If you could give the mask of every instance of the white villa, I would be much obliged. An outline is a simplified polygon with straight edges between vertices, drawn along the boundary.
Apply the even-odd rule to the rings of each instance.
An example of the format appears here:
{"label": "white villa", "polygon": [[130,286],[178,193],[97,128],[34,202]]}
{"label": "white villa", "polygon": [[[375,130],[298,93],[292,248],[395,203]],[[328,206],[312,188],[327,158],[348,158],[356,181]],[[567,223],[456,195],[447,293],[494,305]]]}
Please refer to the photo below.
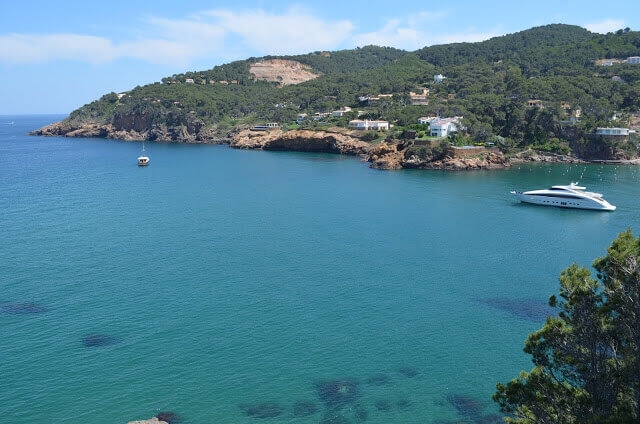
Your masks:
{"label": "white villa", "polygon": [[332,114],[331,112],[327,112],[319,113],[321,112],[316,112],[314,115],[313,120],[319,121],[329,117],[333,115]]}
{"label": "white villa", "polygon": [[445,119],[437,118],[430,122],[430,137],[445,137],[450,134],[458,131],[461,127],[459,120],[463,117],[453,117],[451,118],[443,118]]}
{"label": "white villa", "polygon": [[435,83],[439,83],[443,82],[446,77],[441,74],[437,74],[439,75],[434,75],[434,81]]}
{"label": "white villa", "polygon": [[189,83],[193,84],[194,82],[194,80],[190,78],[187,78],[185,81],[185,83]]}
{"label": "white villa", "polygon": [[350,107],[343,107],[340,109],[332,112],[332,116],[335,117],[341,117],[352,110]]}
{"label": "white villa", "polygon": [[428,105],[429,103],[428,101],[429,89],[424,88],[421,93],[410,92],[409,94],[412,106],[413,105]]}
{"label": "white villa", "polygon": [[388,121],[381,121],[359,120],[351,120],[348,125],[351,129],[352,128],[359,130],[389,130],[389,125]]}
{"label": "white villa", "polygon": [[434,121],[438,119],[439,118],[435,116],[432,116],[428,117],[421,117],[418,119],[418,123],[421,124],[429,124]]}
{"label": "white villa", "polygon": [[297,115],[297,119],[296,120],[298,124],[299,124],[304,121],[308,118],[308,114],[304,113],[301,113]]}
{"label": "white villa", "polygon": [[629,134],[629,129],[627,128],[606,128],[600,127],[596,129],[596,135],[615,136],[628,136]]}

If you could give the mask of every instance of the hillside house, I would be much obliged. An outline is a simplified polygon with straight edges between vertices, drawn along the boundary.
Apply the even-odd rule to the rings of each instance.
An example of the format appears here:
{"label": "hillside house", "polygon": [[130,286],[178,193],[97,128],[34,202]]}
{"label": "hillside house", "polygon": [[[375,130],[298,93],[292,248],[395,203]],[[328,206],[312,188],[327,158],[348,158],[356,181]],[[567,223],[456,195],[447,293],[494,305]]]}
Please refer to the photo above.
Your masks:
{"label": "hillside house", "polygon": [[447,78],[441,74],[436,74],[438,75],[434,75],[434,83],[441,83]]}
{"label": "hillside house", "polygon": [[619,82],[625,82],[625,80],[619,76],[616,75],[616,76],[611,77],[612,81]]}
{"label": "hillside house", "polygon": [[117,98],[120,99],[124,98],[123,97],[127,96],[127,93],[119,93],[118,95],[117,93]]}
{"label": "hillside house", "polygon": [[577,109],[573,111],[572,110],[570,118],[570,122],[575,123],[580,121],[581,115],[581,109]]}
{"label": "hillside house", "polygon": [[263,125],[256,125],[249,130],[254,131],[267,131],[274,130],[279,128],[279,124],[274,122],[270,122],[272,123],[266,123]]}
{"label": "hillside house", "polygon": [[218,82],[221,84],[226,85],[230,84],[229,83],[229,82],[225,80],[222,80]]}
{"label": "hillside house", "polygon": [[297,124],[300,124],[306,120],[307,120],[308,116],[308,114],[304,113],[300,113],[299,115],[298,113],[296,120]]}
{"label": "hillside house", "polygon": [[428,105],[429,103],[428,98],[427,100],[429,93],[429,89],[424,88],[421,94],[419,93],[411,92],[409,93],[410,99],[412,105]]}
{"label": "hillside house", "polygon": [[452,133],[457,132],[461,128],[460,121],[461,117],[453,117],[451,118],[437,119],[430,122],[430,137],[445,137]]}
{"label": "hillside house", "polygon": [[434,121],[438,119],[438,117],[434,116],[431,116],[427,117],[421,117],[418,119],[418,123],[421,124],[429,124]]}
{"label": "hillside house", "polygon": [[238,81],[237,80],[233,80],[232,79],[231,84],[238,84]]}
{"label": "hillside house", "polygon": [[627,63],[630,64],[640,64],[640,56],[636,56],[634,57],[628,57],[627,59]]}
{"label": "hillside house", "polygon": [[343,107],[338,110],[332,112],[332,116],[335,117],[342,117],[349,112],[351,112],[352,109],[349,107]]}
{"label": "hillside house", "polygon": [[332,114],[331,112],[327,112],[319,113],[321,112],[316,112],[314,115],[313,120],[318,121],[325,119],[331,116],[332,116]]}
{"label": "hillside house", "polygon": [[629,129],[627,128],[608,128],[598,127],[595,132],[597,135],[610,136],[628,136],[629,134]]}
{"label": "hillside house", "polygon": [[191,78],[187,78],[186,80],[185,78],[185,83],[193,84],[194,82],[195,81]]}
{"label": "hillside house", "polygon": [[351,120],[348,125],[351,129],[352,128],[359,130],[389,130],[389,125],[388,121],[381,121],[359,120]]}
{"label": "hillside house", "polygon": [[541,100],[528,100],[527,102],[527,106],[530,107],[535,107],[540,109],[544,109],[544,105]]}
{"label": "hillside house", "polygon": [[214,84],[217,82],[214,80],[209,80],[209,84]]}

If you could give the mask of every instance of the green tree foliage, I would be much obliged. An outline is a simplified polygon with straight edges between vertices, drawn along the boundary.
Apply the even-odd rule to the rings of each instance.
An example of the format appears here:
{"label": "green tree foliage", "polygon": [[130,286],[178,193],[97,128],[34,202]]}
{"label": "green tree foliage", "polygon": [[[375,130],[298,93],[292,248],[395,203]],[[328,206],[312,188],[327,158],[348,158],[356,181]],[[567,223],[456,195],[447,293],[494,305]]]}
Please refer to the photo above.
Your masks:
{"label": "green tree foliage", "polygon": [[522,372],[519,377],[506,384],[498,384],[494,398],[507,415],[510,423],[527,424],[640,423],[640,238],[635,238],[630,230],[619,235],[608,249],[606,255],[595,260],[593,265],[597,273],[594,279],[589,270],[575,264],[563,271],[560,278],[560,292],[558,296],[551,296],[549,304],[559,310],[557,317],[548,317],[544,327],[528,337],[524,351],[531,355],[534,367],[530,372]]}
{"label": "green tree foliage", "polygon": [[[70,119],[103,122],[111,122],[119,116],[138,113],[153,115],[156,121],[170,119],[174,122],[185,121],[195,116],[207,125],[232,121],[278,121],[284,124],[295,118],[296,113],[329,112],[343,106],[364,110],[368,119],[385,119],[399,126],[414,124],[419,117],[428,115],[464,116],[468,133],[477,141],[487,141],[499,135],[512,149],[534,146],[549,150],[548,140],[556,138],[561,143],[573,143],[598,126],[606,125],[614,112],[637,112],[640,108],[640,65],[620,64],[609,67],[595,65],[594,60],[605,58],[623,58],[640,55],[640,32],[628,31],[609,35],[594,34],[582,28],[569,25],[547,25],[477,43],[460,43],[429,47],[413,52],[373,46],[335,52],[316,52],[311,54],[279,57],[307,64],[319,77],[300,84],[279,88],[276,84],[254,80],[250,72],[250,65],[262,59],[256,58],[233,62],[208,70],[174,75],[158,83],[137,87],[120,100],[108,95],[73,112]],[[428,105],[412,105],[408,93],[426,87],[431,90]],[[566,131],[566,124],[572,112],[582,111],[582,123],[577,124],[578,131]],[[360,102],[358,97],[393,94],[371,105]],[[528,99],[538,99],[546,106],[543,110],[526,107]],[[448,78],[441,84],[432,83],[434,74],[445,74]],[[238,84],[208,84],[212,81],[235,80]],[[622,77],[626,82],[612,81],[614,75]],[[195,84],[183,83],[188,78],[194,79]],[[569,111],[559,105],[569,103]]]}

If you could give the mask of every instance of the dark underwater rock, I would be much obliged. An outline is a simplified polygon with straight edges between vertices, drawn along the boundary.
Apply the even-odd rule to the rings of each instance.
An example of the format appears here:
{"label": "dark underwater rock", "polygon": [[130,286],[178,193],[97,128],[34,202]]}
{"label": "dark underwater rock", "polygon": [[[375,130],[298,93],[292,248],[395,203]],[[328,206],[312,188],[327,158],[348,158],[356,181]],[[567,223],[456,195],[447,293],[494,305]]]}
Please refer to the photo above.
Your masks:
{"label": "dark underwater rock", "polygon": [[480,418],[485,407],[485,404],[478,400],[472,397],[455,393],[451,393],[446,396],[447,402],[456,409],[456,411],[461,415],[476,420]]}
{"label": "dark underwater rock", "polygon": [[255,418],[273,418],[281,415],[283,411],[282,407],[274,403],[260,403],[262,404],[246,405],[241,405],[240,408],[244,411],[246,415]]}
{"label": "dark underwater rock", "polygon": [[544,322],[547,316],[555,316],[556,314],[553,308],[549,306],[546,302],[534,299],[521,299],[498,297],[480,299],[479,302],[489,306],[506,312],[518,318],[535,322]]}
{"label": "dark underwater rock", "polygon": [[398,369],[398,373],[403,376],[407,378],[411,378],[415,377],[420,374],[419,370],[415,368],[407,366]]}
{"label": "dark underwater rock", "polygon": [[325,381],[316,383],[316,390],[319,397],[325,405],[331,408],[340,407],[355,402],[359,396],[358,383],[356,380],[348,379],[343,379],[341,380]]}
{"label": "dark underwater rock", "polygon": [[391,401],[387,400],[379,400],[375,402],[375,406],[378,411],[385,412],[390,412],[393,408],[393,404]]}
{"label": "dark underwater rock", "polygon": [[47,308],[41,305],[35,303],[29,302],[22,303],[4,303],[0,304],[0,313],[11,314],[37,314],[47,312],[48,310]]}
{"label": "dark underwater rock", "polygon": [[296,417],[304,417],[312,415],[317,413],[318,409],[316,403],[309,401],[299,401],[294,404],[293,409],[293,415]]}
{"label": "dark underwater rock", "polygon": [[324,413],[319,423],[320,424],[350,424],[350,420],[341,413],[337,411],[331,411],[331,410]]}
{"label": "dark underwater rock", "polygon": [[366,383],[369,384],[377,386],[386,385],[391,383],[392,381],[391,377],[389,375],[380,373],[382,374],[377,374],[370,376],[366,379]]}
{"label": "dark underwater rock", "polygon": [[362,423],[367,421],[369,416],[369,412],[364,408],[361,406],[357,406],[354,411],[354,416],[356,423]]}
{"label": "dark underwater rock", "polygon": [[396,401],[396,405],[398,408],[399,409],[404,410],[409,408],[413,405],[412,404],[411,400],[405,398],[401,398]]}
{"label": "dark underwater rock", "polygon": [[162,411],[156,415],[156,419],[157,418],[161,421],[167,422],[169,424],[178,424],[182,422],[182,420],[179,415],[178,416],[175,412],[169,411]]}
{"label": "dark underwater rock", "polygon": [[119,343],[120,339],[105,334],[91,333],[93,334],[88,334],[82,337],[82,344],[86,347],[100,347],[112,345]]}

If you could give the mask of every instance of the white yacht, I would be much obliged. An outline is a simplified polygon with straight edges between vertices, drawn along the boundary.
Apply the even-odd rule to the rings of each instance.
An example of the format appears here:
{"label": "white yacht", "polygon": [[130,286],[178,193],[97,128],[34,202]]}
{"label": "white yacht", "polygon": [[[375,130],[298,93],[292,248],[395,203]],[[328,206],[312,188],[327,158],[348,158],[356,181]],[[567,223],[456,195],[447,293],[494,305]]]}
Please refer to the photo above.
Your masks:
{"label": "white yacht", "polygon": [[147,166],[149,163],[149,157],[145,155],[144,141],[143,139],[142,152],[141,156],[138,157],[138,166]]}
{"label": "white yacht", "polygon": [[540,205],[584,209],[609,211],[613,211],[617,208],[602,198],[602,194],[585,191],[587,188],[579,186],[576,182],[569,185],[565,186],[554,186],[548,189],[523,192],[519,191],[513,191],[511,192],[522,202]]}

